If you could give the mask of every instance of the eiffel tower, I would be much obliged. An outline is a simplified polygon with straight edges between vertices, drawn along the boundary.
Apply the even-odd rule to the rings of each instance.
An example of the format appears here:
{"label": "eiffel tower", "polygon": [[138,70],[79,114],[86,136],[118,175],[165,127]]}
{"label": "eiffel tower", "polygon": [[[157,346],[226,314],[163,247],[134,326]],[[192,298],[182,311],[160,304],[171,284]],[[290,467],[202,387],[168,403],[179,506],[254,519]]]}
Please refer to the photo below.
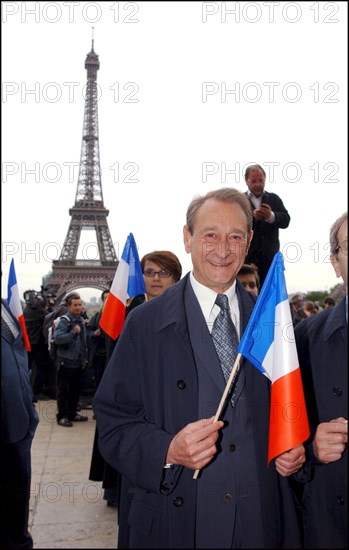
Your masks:
{"label": "eiffel tower", "polygon": [[[90,287],[102,290],[110,287],[119,262],[114,249],[108,225],[107,218],[109,211],[104,207],[102,191],[99,149],[97,73],[99,66],[99,59],[94,50],[94,41],[92,37],[92,47],[86,58],[85,65],[87,72],[87,81],[84,116],[82,144],[77,188],[74,206],[69,211],[71,218],[69,227],[59,259],[53,261],[51,273],[43,279],[44,292],[56,294],[58,303],[63,295],[68,291],[83,287]],[[77,259],[79,244],[82,230],[94,230],[96,238],[99,256],[98,260],[82,259]]]}

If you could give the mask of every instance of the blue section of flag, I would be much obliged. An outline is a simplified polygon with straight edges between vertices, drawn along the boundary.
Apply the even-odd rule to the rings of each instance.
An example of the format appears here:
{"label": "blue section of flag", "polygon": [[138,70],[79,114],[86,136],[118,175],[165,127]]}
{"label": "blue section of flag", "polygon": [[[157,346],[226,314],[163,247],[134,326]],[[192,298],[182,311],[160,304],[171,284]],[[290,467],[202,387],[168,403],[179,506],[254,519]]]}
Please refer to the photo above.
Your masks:
{"label": "blue section of flag", "polygon": [[278,304],[288,299],[284,275],[284,263],[282,254],[279,251],[274,257],[261,291],[259,295],[248,324],[238,347],[238,351],[256,367],[264,373],[263,362],[266,355],[274,339],[275,311]]}
{"label": "blue section of flag", "polygon": [[17,283],[16,274],[15,272],[14,259],[12,258],[10,266],[8,281],[8,290],[7,303],[10,304],[12,296],[12,289]]}
{"label": "blue section of flag", "polygon": [[139,259],[138,252],[135,240],[131,232],[128,237],[122,254],[122,258],[125,262],[129,264],[129,273],[127,293],[129,297],[133,297],[146,292],[142,270],[141,264]]}

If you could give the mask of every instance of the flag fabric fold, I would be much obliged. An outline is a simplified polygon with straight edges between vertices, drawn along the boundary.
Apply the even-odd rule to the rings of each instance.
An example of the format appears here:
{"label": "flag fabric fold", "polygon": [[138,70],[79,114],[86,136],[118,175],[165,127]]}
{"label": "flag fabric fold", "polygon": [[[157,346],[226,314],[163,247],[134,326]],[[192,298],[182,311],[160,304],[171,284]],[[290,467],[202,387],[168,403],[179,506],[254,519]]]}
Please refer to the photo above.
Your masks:
{"label": "flag fabric fold", "polygon": [[239,345],[238,351],[265,375],[269,378],[272,384],[271,389],[269,436],[268,463],[275,457],[305,441],[309,436],[309,427],[293,327],[284,274],[284,265],[282,253],[278,252],[274,257],[261,291],[245,331]]}
{"label": "flag fabric fold", "polygon": [[114,340],[120,335],[125,319],[127,298],[130,298],[146,292],[141,265],[139,258],[136,244],[132,233],[130,233],[126,241],[122,256],[115,274],[113,282],[104,307],[100,321],[100,327]]}
{"label": "flag fabric fold", "polygon": [[10,309],[16,319],[17,319],[21,326],[23,339],[27,351],[31,351],[31,347],[27,332],[26,326],[19,294],[19,292],[15,270],[14,259],[12,258],[10,266],[8,281],[8,293],[7,302]]}

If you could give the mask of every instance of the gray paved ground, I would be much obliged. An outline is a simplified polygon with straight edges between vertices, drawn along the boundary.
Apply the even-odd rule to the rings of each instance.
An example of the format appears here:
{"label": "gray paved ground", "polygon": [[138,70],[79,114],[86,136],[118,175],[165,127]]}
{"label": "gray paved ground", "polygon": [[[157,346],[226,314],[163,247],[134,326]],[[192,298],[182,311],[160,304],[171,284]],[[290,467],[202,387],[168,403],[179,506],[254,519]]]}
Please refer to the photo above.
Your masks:
{"label": "gray paved ground", "polygon": [[56,401],[39,401],[36,405],[40,418],[40,422],[35,435],[32,448],[32,479],[29,526],[34,542],[34,548],[117,548],[117,510],[106,505],[100,483],[88,481],[95,426],[91,410],[81,412],[89,417],[88,422],[76,423],[70,428],[58,426],[55,419],[56,409]]}

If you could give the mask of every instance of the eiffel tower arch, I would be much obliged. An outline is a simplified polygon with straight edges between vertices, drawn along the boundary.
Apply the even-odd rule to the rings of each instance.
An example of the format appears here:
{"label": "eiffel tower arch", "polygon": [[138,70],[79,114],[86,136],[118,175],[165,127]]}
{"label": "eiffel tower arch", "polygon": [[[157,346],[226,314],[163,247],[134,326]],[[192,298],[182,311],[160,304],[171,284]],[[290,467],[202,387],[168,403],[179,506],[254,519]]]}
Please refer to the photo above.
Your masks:
{"label": "eiffel tower arch", "polygon": [[[68,230],[59,259],[53,261],[51,274],[43,278],[44,291],[56,294],[58,302],[69,291],[84,287],[88,287],[100,289],[110,288],[119,262],[116,255],[110,233],[107,218],[109,211],[105,208],[103,200],[99,148],[97,72],[99,67],[99,57],[94,51],[94,42],[92,38],[92,47],[85,60],[85,67],[87,71],[87,81],[84,114],[83,131],[77,188],[74,206],[69,211],[71,218]],[[94,230],[97,244],[99,258],[95,260],[77,258],[82,230]]]}

